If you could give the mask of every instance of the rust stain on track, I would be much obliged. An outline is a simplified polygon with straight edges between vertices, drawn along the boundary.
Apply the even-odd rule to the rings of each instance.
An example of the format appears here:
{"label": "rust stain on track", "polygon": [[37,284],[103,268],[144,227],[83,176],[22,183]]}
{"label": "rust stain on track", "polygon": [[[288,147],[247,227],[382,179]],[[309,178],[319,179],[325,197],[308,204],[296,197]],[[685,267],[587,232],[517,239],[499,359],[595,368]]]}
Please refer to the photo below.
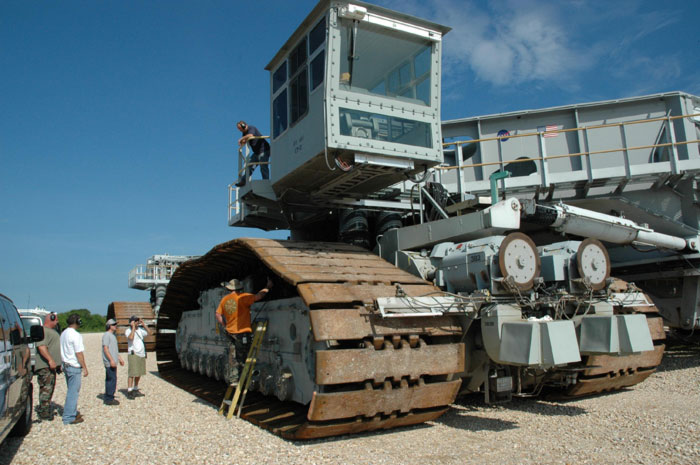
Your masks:
{"label": "rust stain on track", "polygon": [[160,309],[156,347],[159,370],[163,378],[216,405],[220,403],[226,385],[184,370],[180,365],[175,348],[174,333],[183,312],[198,308],[197,300],[201,291],[216,287],[222,282],[251,275],[275,274],[293,288],[311,311],[310,323],[316,341],[344,341],[343,348],[317,351],[315,372],[319,389],[308,406],[249,393],[241,417],[288,439],[306,439],[406,426],[432,420],[444,413],[455,398],[461,381],[449,379],[464,369],[464,344],[452,340],[462,333],[458,321],[452,317],[403,321],[381,322],[368,307],[376,297],[389,297],[395,295],[397,283],[409,295],[422,295],[439,290],[430,284],[392,265],[366,250],[346,244],[255,239],[238,239],[217,246],[204,256],[181,265],[172,278]]}

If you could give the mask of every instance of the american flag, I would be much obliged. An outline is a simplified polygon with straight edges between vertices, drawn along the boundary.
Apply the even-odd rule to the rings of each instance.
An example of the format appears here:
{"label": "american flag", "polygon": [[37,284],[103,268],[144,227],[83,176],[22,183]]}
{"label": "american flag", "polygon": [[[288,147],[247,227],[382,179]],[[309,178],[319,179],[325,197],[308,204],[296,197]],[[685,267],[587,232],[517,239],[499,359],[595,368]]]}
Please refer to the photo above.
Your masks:
{"label": "american flag", "polygon": [[547,125],[545,126],[540,126],[537,128],[537,132],[544,133],[542,137],[548,138],[553,137],[557,137],[559,133],[555,131],[563,130],[563,125]]}

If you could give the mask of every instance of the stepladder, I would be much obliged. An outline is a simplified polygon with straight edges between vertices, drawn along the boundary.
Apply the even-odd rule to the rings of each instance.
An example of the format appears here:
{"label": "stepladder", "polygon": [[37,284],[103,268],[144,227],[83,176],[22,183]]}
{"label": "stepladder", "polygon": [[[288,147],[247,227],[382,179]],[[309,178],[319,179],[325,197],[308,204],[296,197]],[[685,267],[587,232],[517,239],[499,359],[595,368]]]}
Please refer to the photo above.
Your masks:
{"label": "stepladder", "polygon": [[226,391],[220,407],[218,413],[225,416],[229,420],[237,411],[237,416],[240,417],[247,392],[250,384],[260,347],[262,343],[267,327],[268,321],[258,321],[254,331],[252,342],[244,364],[241,370],[238,381],[230,384]]}

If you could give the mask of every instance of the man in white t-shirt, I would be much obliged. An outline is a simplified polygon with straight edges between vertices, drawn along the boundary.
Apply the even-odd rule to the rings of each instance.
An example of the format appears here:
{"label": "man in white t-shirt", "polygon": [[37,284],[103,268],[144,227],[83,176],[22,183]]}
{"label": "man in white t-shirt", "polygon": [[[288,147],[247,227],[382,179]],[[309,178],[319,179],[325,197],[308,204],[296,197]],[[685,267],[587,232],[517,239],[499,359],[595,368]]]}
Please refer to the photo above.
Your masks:
{"label": "man in white t-shirt", "polygon": [[60,337],[61,356],[63,363],[63,370],[66,378],[67,390],[62,419],[64,424],[76,424],[84,421],[82,416],[78,413],[77,408],[79,393],[81,386],[81,370],[83,376],[88,377],[88,371],[84,356],[84,348],[82,336],[77,332],[77,328],[81,326],[82,322],[78,314],[70,314],[67,320],[68,327],[63,332]]}
{"label": "man in white t-shirt", "polygon": [[150,335],[150,331],[141,318],[132,315],[129,321],[130,327],[125,331],[128,347],[128,386],[127,399],[133,399],[137,397],[145,396],[139,390],[138,386],[141,376],[145,375],[146,371],[146,352],[144,340],[146,336]]}

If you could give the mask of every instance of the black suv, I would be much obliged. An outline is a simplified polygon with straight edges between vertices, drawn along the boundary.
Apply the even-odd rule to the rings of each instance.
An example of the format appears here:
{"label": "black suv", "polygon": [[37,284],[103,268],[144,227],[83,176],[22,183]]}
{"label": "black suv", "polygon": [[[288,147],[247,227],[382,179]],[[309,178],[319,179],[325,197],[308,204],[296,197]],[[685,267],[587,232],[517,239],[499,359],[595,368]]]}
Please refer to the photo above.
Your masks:
{"label": "black suv", "polygon": [[26,435],[31,427],[33,399],[32,375],[30,365],[30,354],[29,343],[44,340],[43,326],[32,326],[28,338],[25,332],[17,309],[11,300],[0,293],[0,441],[4,441],[8,434],[20,436]]}

